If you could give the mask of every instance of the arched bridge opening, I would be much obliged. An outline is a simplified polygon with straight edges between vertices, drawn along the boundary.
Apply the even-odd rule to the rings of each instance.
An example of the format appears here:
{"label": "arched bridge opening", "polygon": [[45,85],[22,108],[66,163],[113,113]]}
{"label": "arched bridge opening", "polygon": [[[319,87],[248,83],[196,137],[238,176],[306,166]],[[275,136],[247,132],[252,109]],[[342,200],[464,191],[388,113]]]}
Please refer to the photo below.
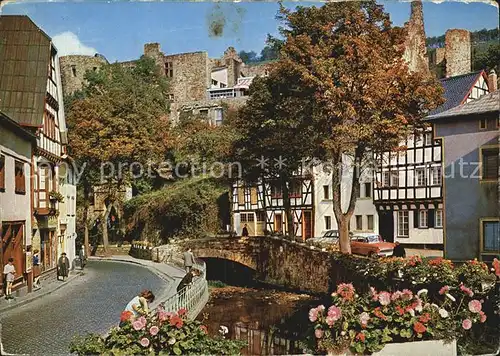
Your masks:
{"label": "arched bridge opening", "polygon": [[241,263],[227,259],[215,257],[198,257],[206,263],[206,276],[208,281],[220,281],[228,285],[249,287],[256,286],[257,282],[255,281],[256,277],[256,270]]}

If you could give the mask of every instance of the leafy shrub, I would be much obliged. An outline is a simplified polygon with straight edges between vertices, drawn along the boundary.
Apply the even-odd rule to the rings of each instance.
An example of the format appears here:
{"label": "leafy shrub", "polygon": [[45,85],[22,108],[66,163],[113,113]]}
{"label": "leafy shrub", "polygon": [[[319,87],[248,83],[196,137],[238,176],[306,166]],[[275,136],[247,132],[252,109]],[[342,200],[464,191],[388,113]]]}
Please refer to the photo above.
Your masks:
{"label": "leafy shrub", "polygon": [[129,311],[122,312],[120,326],[111,329],[107,336],[103,336],[92,334],[74,339],[70,346],[70,352],[80,355],[96,354],[107,355],[170,355],[193,354],[207,354],[232,355],[239,354],[241,349],[245,346],[244,342],[225,339],[226,328],[218,338],[208,336],[206,327],[201,322],[196,320],[192,321],[187,319],[187,312],[184,308],[175,313],[167,312],[160,308],[155,312],[135,319]]}

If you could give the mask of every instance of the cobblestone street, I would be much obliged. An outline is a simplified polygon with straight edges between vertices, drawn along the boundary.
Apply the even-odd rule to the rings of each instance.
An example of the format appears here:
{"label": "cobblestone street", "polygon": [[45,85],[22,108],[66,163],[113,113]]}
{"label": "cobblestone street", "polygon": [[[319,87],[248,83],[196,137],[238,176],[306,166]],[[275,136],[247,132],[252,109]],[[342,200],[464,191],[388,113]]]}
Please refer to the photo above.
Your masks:
{"label": "cobblestone street", "polygon": [[105,332],[112,326],[118,324],[121,311],[129,301],[143,289],[150,289],[156,294],[166,287],[162,279],[144,267],[122,263],[99,261],[91,261],[85,271],[85,275],[78,278],[69,286],[62,288],[54,293],[34,302],[3,314],[0,320],[2,324],[2,339],[6,352],[35,355],[60,354],[69,354],[68,346],[74,335],[90,332]]}

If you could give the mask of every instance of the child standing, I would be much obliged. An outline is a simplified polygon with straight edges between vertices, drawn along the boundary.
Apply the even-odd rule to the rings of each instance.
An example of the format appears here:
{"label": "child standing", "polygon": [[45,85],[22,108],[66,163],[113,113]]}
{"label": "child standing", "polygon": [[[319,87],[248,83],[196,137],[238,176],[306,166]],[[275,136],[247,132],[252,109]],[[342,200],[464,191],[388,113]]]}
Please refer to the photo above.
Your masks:
{"label": "child standing", "polygon": [[8,263],[4,266],[3,275],[4,273],[4,280],[6,283],[5,295],[5,299],[14,299],[12,296],[12,285],[15,278],[15,276],[16,272],[13,264],[14,260],[12,257],[8,259]]}

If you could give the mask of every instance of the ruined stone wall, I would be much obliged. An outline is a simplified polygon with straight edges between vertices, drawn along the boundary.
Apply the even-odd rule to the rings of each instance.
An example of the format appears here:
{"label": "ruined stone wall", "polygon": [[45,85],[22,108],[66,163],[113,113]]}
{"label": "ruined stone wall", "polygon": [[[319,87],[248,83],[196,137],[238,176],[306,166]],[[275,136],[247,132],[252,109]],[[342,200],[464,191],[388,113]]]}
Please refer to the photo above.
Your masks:
{"label": "ruined stone wall", "polygon": [[203,100],[207,99],[207,90],[210,86],[211,80],[209,68],[209,61],[207,52],[194,52],[192,53],[186,53],[164,56],[163,60],[165,64],[168,62],[172,63],[173,69],[173,78],[170,78],[171,92],[174,101],[180,103]]}
{"label": "ruined stone wall", "polygon": [[60,57],[60,62],[61,76],[63,88],[63,94],[67,95],[83,88],[85,81],[84,76],[87,70],[92,70],[100,68],[103,65],[108,63],[104,58],[95,56],[73,55]]}
{"label": "ruined stone wall", "polygon": [[405,28],[407,31],[407,36],[405,44],[405,51],[403,57],[408,64],[410,71],[414,72],[429,73],[429,69],[426,46],[426,37],[424,27],[423,13],[421,1],[413,1],[411,4],[411,13],[409,22],[405,23]]}
{"label": "ruined stone wall", "polygon": [[263,62],[265,63],[248,64],[244,64],[241,69],[241,70],[246,77],[259,76],[267,76],[269,72],[270,68],[270,65],[274,62]]}
{"label": "ruined stone wall", "polygon": [[466,30],[458,29],[447,30],[445,37],[446,61],[446,77],[450,77],[468,73],[471,71],[471,45],[470,32]]}

